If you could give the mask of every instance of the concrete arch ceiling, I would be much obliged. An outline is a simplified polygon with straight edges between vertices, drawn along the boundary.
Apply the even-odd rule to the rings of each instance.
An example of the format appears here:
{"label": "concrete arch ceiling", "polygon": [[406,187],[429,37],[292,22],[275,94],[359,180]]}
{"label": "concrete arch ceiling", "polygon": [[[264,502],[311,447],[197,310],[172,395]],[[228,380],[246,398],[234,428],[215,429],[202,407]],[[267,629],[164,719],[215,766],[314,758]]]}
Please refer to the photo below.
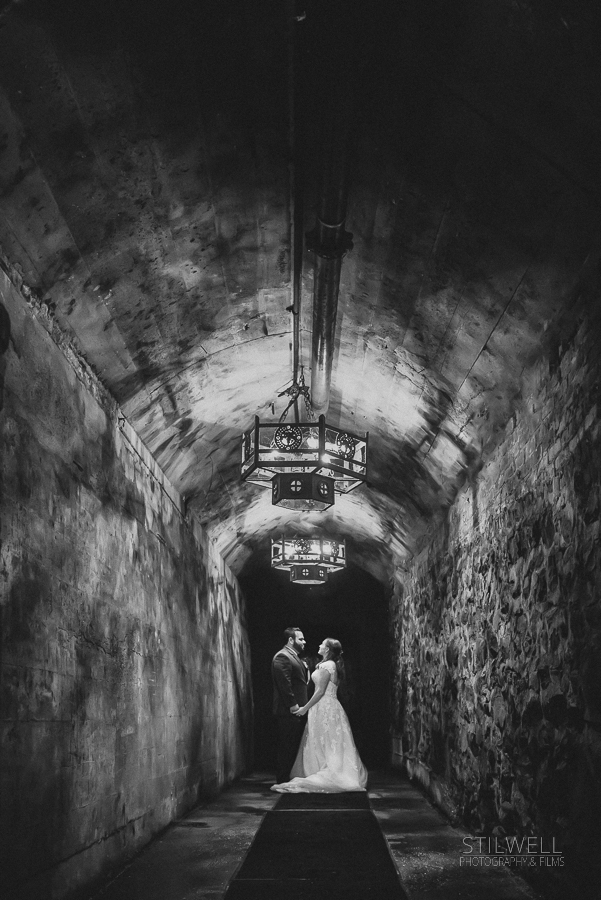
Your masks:
{"label": "concrete arch ceiling", "polygon": [[[413,552],[429,523],[444,512],[462,481],[493,446],[523,398],[527,369],[558,340],[587,291],[598,262],[600,71],[596,56],[597,14],[594,3],[479,2],[347,3],[347,27],[360,36],[351,60],[356,92],[354,147],[347,223],[355,245],[343,262],[329,420],[334,425],[370,434],[370,484],[339,500],[329,513],[301,516],[273,509],[267,492],[239,482],[239,439],[256,414],[270,420],[284,409],[278,394],[290,383],[292,363],[289,130],[289,20],[295,11],[305,32],[302,63],[310,74],[317,61],[318,33],[330,11],[324,0],[295,5],[278,2],[74,3],[6,2],[1,15],[0,241],[4,257],[70,335],[236,572],[254,555],[267,555],[269,535],[285,528],[346,536],[354,561],[385,579],[393,561]],[[314,226],[320,85],[297,71],[294,86],[304,128],[301,168],[306,178],[306,231]],[[301,355],[310,381],[312,256],[305,250],[302,280]]]}

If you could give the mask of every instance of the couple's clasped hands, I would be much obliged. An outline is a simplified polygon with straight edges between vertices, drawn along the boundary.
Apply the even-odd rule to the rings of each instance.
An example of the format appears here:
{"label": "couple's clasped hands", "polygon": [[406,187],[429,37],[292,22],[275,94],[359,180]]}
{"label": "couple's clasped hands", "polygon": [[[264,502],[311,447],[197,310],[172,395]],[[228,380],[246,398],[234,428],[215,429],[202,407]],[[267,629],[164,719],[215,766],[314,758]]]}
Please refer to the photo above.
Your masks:
{"label": "couple's clasped hands", "polygon": [[299,707],[295,709],[291,709],[292,714],[296,716],[301,716],[305,715],[307,711],[307,706],[302,706],[304,707]]}

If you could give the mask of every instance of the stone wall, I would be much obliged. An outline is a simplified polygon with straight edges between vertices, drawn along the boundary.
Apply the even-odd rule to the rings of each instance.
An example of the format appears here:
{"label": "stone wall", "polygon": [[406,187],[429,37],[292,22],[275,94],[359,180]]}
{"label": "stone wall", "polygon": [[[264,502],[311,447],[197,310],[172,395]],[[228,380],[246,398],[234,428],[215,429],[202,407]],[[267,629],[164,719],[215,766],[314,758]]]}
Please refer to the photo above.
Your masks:
{"label": "stone wall", "polygon": [[194,523],[183,516],[181,499],[49,315],[0,271],[2,342],[1,478],[2,752],[2,849],[14,898],[53,898],[73,895],[103,876],[203,795],[212,794],[244,769],[251,730],[250,670],[243,601],[236,581]]}
{"label": "stone wall", "polygon": [[599,853],[601,794],[601,546],[599,540],[601,487],[600,324],[586,321],[552,364],[542,362],[524,385],[524,403],[490,460],[461,492],[444,523],[406,570],[399,570],[392,617],[395,634],[395,755],[447,810],[477,834],[551,836],[565,853],[567,877],[579,896],[587,896],[584,881]]}

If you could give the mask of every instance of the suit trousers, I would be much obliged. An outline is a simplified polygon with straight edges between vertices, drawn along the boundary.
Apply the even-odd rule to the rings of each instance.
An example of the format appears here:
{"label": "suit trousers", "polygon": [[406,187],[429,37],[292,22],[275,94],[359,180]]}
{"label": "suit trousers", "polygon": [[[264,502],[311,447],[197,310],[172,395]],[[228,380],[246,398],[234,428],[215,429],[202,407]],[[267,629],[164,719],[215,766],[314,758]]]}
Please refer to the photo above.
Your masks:
{"label": "suit trousers", "polygon": [[277,728],[278,734],[276,783],[280,784],[290,779],[290,773],[296,757],[306,722],[306,716],[299,717],[291,714],[277,717]]}

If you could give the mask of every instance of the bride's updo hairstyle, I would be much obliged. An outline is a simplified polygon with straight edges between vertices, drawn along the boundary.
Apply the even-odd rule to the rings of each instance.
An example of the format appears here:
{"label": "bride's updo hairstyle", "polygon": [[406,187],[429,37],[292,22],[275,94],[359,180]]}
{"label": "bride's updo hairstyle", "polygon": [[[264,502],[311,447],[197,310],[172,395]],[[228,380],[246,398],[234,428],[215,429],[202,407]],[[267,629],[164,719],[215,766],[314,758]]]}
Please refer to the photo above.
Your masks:
{"label": "bride's updo hairstyle", "polygon": [[324,643],[328,649],[328,655],[327,659],[335,662],[336,666],[338,679],[339,683],[343,681],[345,673],[341,643],[337,640],[332,638],[325,638]]}

